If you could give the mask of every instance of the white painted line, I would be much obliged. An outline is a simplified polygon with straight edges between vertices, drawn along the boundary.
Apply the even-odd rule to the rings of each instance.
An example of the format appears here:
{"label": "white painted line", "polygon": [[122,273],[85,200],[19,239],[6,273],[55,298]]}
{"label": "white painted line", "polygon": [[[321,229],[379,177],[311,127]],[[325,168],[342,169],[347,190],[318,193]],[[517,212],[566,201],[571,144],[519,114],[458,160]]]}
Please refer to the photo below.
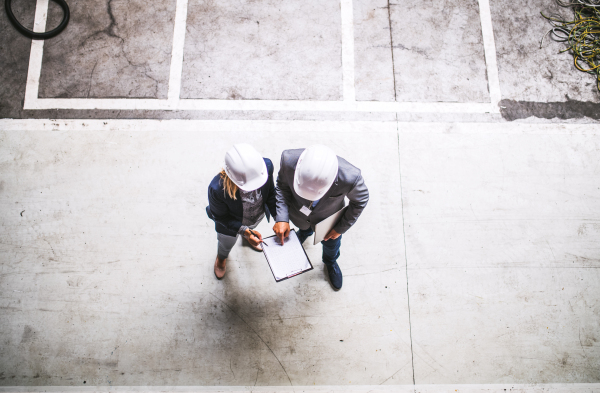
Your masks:
{"label": "white painted line", "polygon": [[340,112],[390,112],[413,113],[495,113],[495,107],[488,103],[445,103],[441,102],[423,103],[397,102],[351,101],[306,101],[284,100],[217,100],[183,99],[173,102],[167,100],[145,99],[49,99],[37,99],[30,109],[64,109],[87,110],[177,110],[250,111],[289,111]]}
{"label": "white painted line", "polygon": [[168,102],[175,106],[180,97],[181,83],[183,62],[187,15],[188,0],[177,0],[176,9],[171,60],[170,73],[168,89]]}
{"label": "white painted line", "polygon": [[175,109],[175,105],[167,100],[149,99],[60,99],[49,98],[45,99],[37,99],[24,109],[64,109],[87,110],[106,110],[110,109],[119,110],[168,110]]}
{"label": "white painted line", "polygon": [[497,134],[558,135],[566,136],[575,135],[591,135],[600,136],[600,124],[564,124],[542,123],[444,123],[380,121],[324,121],[302,120],[201,120],[179,119],[160,120],[140,119],[0,119],[0,130],[7,132],[32,131],[51,131],[74,132],[84,131],[155,132],[207,132],[218,135],[219,132],[236,131],[252,132],[257,131],[280,132],[291,134],[306,132],[324,132],[359,133],[377,132],[402,133],[465,134]]}
{"label": "white painted line", "polygon": [[[171,61],[168,96],[167,100],[151,99],[88,99],[38,98],[43,52],[43,40],[34,40],[32,43],[27,81],[24,109],[109,110],[164,110],[229,111],[350,112],[427,113],[499,113],[500,92],[491,17],[489,5],[489,0],[479,0],[489,86],[492,103],[406,102],[393,102],[355,101],[354,70],[354,29],[352,0],[341,0],[342,39],[343,101],[254,100],[220,100],[180,99],[188,0],[177,0]],[[48,0],[37,0],[35,26],[36,31],[44,31],[48,8]]]}
{"label": "white painted line", "polygon": [[538,384],[533,383],[529,384],[475,384],[403,385],[354,385],[300,386],[291,387],[287,386],[84,386],[38,386],[0,387],[0,392],[82,392],[161,392],[165,393],[174,392],[266,392],[272,393],[281,392],[311,392],[326,393],[351,392],[365,392],[430,393],[472,393],[537,393],[542,392],[553,393],[557,392],[564,393],[597,393],[600,388],[600,383],[585,383]]}
{"label": "white painted line", "polygon": [[148,132],[163,131],[192,132],[208,132],[212,134],[234,130],[242,130],[246,132],[263,131],[279,132],[283,130],[290,133],[313,132],[358,132],[362,133],[371,131],[397,133],[396,121],[304,121],[282,120],[200,120],[178,119],[161,120],[137,119],[119,119],[115,120],[105,119],[71,119],[67,120],[57,119],[24,119],[18,120],[14,119],[6,120],[0,119],[0,130],[5,131],[65,131],[69,132],[86,131],[110,131],[133,132],[144,131]]}
{"label": "white painted line", "polygon": [[492,105],[494,108],[494,113],[500,113],[499,103],[501,99],[501,95],[499,78],[499,74],[496,56],[496,51],[491,12],[489,0],[479,0],[479,7],[485,56],[489,90]]}
{"label": "white painted line", "polygon": [[[39,89],[39,83],[41,72],[44,40],[32,40],[26,86],[24,105],[24,109],[36,109],[31,106],[33,106],[38,97]],[[48,0],[37,0],[36,7],[33,32],[44,32],[46,27],[47,14],[48,10]]]}
{"label": "white painted line", "polygon": [[353,6],[353,0],[341,0],[341,14],[342,36],[342,63],[343,85],[343,100],[352,102],[355,101],[355,94],[354,45],[354,29]]}
{"label": "white painted line", "polygon": [[439,103],[441,102],[429,103],[393,102],[355,101],[282,101],[242,100],[223,101],[219,100],[180,100],[179,110],[220,110],[293,111],[341,112],[395,112],[436,113],[486,113],[493,110],[490,104]]}

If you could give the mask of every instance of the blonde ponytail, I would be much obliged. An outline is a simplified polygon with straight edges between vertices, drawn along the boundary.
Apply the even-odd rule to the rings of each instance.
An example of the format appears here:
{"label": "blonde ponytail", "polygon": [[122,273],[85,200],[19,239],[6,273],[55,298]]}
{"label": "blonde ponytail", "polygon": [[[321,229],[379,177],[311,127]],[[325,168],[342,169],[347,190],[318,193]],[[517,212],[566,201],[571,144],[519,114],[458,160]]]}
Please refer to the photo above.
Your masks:
{"label": "blonde ponytail", "polygon": [[238,186],[229,178],[225,171],[226,170],[221,170],[220,175],[221,178],[223,183],[224,192],[225,196],[229,196],[231,199],[235,200],[237,199],[236,194],[238,190]]}

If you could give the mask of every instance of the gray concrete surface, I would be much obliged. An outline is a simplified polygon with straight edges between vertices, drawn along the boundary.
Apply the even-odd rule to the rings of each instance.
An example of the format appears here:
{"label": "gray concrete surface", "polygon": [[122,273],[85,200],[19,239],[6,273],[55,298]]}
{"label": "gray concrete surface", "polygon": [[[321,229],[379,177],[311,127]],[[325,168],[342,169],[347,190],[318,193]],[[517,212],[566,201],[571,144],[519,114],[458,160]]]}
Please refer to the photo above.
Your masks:
{"label": "gray concrete surface", "polygon": [[411,1],[391,1],[390,6],[394,61],[396,99],[400,101],[489,102],[483,43],[477,0],[462,1],[456,0],[413,0]]}
{"label": "gray concrete surface", "polygon": [[541,383],[564,382],[596,382],[600,377],[600,349],[599,343],[600,303],[586,296],[600,287],[600,202],[600,166],[586,164],[600,149],[599,134],[585,132],[585,126],[575,133],[557,128],[540,128],[489,126],[486,130],[460,125],[442,126],[433,130],[408,125],[400,131],[400,144],[405,214],[409,287],[415,361],[415,378],[422,383],[480,383],[536,380]]}
{"label": "gray concrete surface", "polygon": [[317,1],[309,2],[297,0],[283,2],[270,0],[240,1],[190,0],[188,7],[188,15],[185,44],[182,89],[182,98],[252,99],[333,100],[340,100],[342,85],[341,60],[341,26],[339,1]]}
{"label": "gray concrete surface", "polygon": [[[554,7],[553,3],[529,0],[518,7],[503,0],[490,0],[502,96],[500,113],[437,113],[282,110],[165,110],[23,109],[31,41],[17,34],[0,12],[0,117],[25,120],[0,120],[0,391],[52,391],[52,385],[84,390],[129,390],[178,391],[174,385],[213,391],[269,391],[258,386],[295,386],[297,391],[526,392],[596,392],[600,385],[600,276],[600,165],[599,93],[589,86],[588,76],[573,70],[569,54],[555,55],[561,44],[536,45],[547,26],[537,12]],[[215,232],[205,213],[207,183],[219,169],[225,149],[239,141],[252,142],[277,164],[280,151],[321,141],[361,168],[372,197],[356,227],[344,236],[341,263],[345,278],[343,291],[332,292],[320,263],[320,246],[305,247],[317,269],[276,285],[263,257],[239,242],[231,256],[225,281],[216,281],[212,269],[216,248]],[[188,2],[180,98],[316,100],[342,100],[342,37],[340,2]],[[357,0],[353,2],[356,101],[457,102],[467,105],[489,101],[478,2],[397,2]],[[45,42],[39,97],[88,98],[167,98],[176,0],[147,4],[113,0],[96,3],[72,2],[73,20],[63,35]],[[15,2],[15,10],[26,25],[33,23],[33,2]],[[49,25],[56,24],[60,11],[51,1]],[[263,222],[258,230],[270,235],[271,225]]]}
{"label": "gray concrete surface", "polygon": [[[0,117],[23,117],[22,112],[29,57],[29,52],[31,45],[31,41],[17,32],[11,24],[5,12],[0,12],[0,35],[2,38],[0,41]],[[16,16],[26,28],[32,28],[33,24],[35,8],[35,3],[31,2],[16,2],[13,6],[13,11]]]}
{"label": "gray concrete surface", "polygon": [[[107,122],[49,122],[47,131],[1,132],[2,206],[0,350],[1,385],[221,385],[399,385],[416,384],[582,383],[598,382],[599,266],[599,166],[591,165],[600,148],[600,131],[587,125],[510,125],[455,124],[296,122]],[[345,278],[344,289],[332,292],[319,262],[320,246],[306,246],[316,270],[276,285],[262,255],[238,243],[231,256],[225,281],[216,281],[212,269],[216,246],[213,224],[205,215],[206,188],[228,146],[239,141],[250,141],[275,160],[283,148],[324,142],[361,168],[372,195],[368,207],[356,226],[344,236],[341,263]],[[269,235],[271,225],[263,222],[258,230]],[[302,130],[303,145],[295,136]]]}
{"label": "gray concrete surface", "polygon": [[[128,1],[104,0],[99,2],[69,1],[72,16],[67,29],[57,37],[45,42],[42,72],[40,80],[39,96],[47,98],[94,98],[114,97],[137,98],[166,98],[168,86],[175,7],[176,0],[165,0],[149,2],[134,0]],[[58,24],[62,17],[62,10],[56,7],[54,12],[49,12],[48,25],[53,26]]]}
{"label": "gray concrete surface", "polygon": [[394,77],[394,66],[392,56],[388,0],[358,0],[354,2],[355,42],[355,79],[356,99],[362,101],[396,101]]}
{"label": "gray concrete surface", "polygon": [[382,0],[378,1],[356,1],[354,7],[356,58],[356,79],[357,99],[366,101],[451,102],[489,102],[490,98],[488,90],[482,37],[477,1],[462,2],[458,1],[402,2]]}
{"label": "gray concrete surface", "polygon": [[[83,381],[96,385],[240,385],[411,384],[412,372],[403,243],[398,238],[402,230],[401,205],[395,203],[400,193],[395,127],[391,122],[387,131],[329,133],[328,142],[340,154],[363,169],[374,201],[354,229],[345,236],[340,263],[345,274],[344,290],[335,294],[325,279],[319,246],[306,246],[315,270],[277,285],[263,256],[246,247],[236,247],[229,259],[227,277],[221,282],[214,279],[213,266],[216,250],[214,226],[204,212],[207,185],[220,168],[223,153],[233,142],[251,141],[276,163],[280,152],[293,141],[277,137],[288,125],[248,133],[245,126],[215,133],[209,128],[183,132],[168,127],[161,132],[2,133],[2,209],[3,213],[0,333],[3,344],[0,354],[1,385],[83,385]],[[303,133],[303,143],[293,146],[305,146],[321,140],[326,124]],[[369,163],[380,159],[394,163],[390,177]],[[382,154],[376,147],[381,140],[391,147]],[[265,222],[258,229],[268,235],[271,226]],[[390,229],[383,233],[374,229],[384,223]],[[366,150],[355,149],[358,141]],[[385,243],[385,247],[368,246]]]}
{"label": "gray concrete surface", "polygon": [[558,53],[566,48],[565,44],[552,41],[548,35],[540,49],[540,40],[552,26],[540,15],[541,11],[546,15],[557,14],[572,21],[572,12],[557,5],[554,1],[528,0],[516,6],[514,2],[503,0],[494,0],[490,2],[496,43],[500,84],[503,99],[501,103],[504,117],[509,121],[531,117],[549,119],[600,118],[600,94],[596,87],[596,82],[593,76],[576,70],[573,64],[573,56],[569,53]]}
{"label": "gray concrete surface", "polygon": [[540,40],[552,25],[539,14],[543,11],[545,15],[558,14],[572,21],[572,12],[557,5],[555,1],[541,0],[528,0],[521,2],[516,7],[514,1],[504,0],[495,0],[490,2],[494,26],[502,95],[504,99],[535,102],[563,102],[571,100],[600,103],[600,98],[593,76],[577,71],[573,65],[573,56],[568,53],[558,53],[565,48],[565,44],[554,42],[548,36],[544,41],[543,46],[540,50]]}
{"label": "gray concrete surface", "polygon": [[242,387],[238,386],[234,387],[178,386],[161,387],[153,386],[131,387],[95,387],[91,388],[75,387],[30,387],[26,389],[22,387],[0,388],[0,392],[90,392],[94,391],[99,392],[109,391],[136,392],[140,391],[174,393],[184,392],[189,393],[202,393],[206,392],[217,393],[246,393],[250,392],[273,393],[293,392],[328,393],[343,393],[347,392],[366,393],[441,393],[461,392],[466,393],[502,393],[506,392],[517,393],[594,393],[600,385],[596,384],[500,384],[492,385],[465,384],[461,385],[402,385],[388,386],[384,385],[358,386],[312,386],[290,387],[281,386],[273,387],[262,386]]}
{"label": "gray concrete surface", "polygon": [[[286,4],[285,8],[272,7],[269,2],[221,3],[189,2],[181,98],[232,98],[341,100],[341,40],[339,6],[336,2]],[[355,69],[356,98],[360,101],[394,101],[423,102],[436,101],[483,102],[489,99],[477,2],[407,3],[358,1],[354,3]],[[72,21],[63,35],[45,42],[39,97],[165,98],[169,73],[175,0],[171,0],[151,6],[110,1],[96,4],[72,3]],[[501,0],[490,0],[502,93],[501,113],[504,120],[547,119],[554,121],[593,121],[600,118],[597,104],[600,96],[593,88],[593,78],[572,69],[570,54],[556,54],[562,45],[548,42],[542,50],[537,49],[537,42],[548,26],[538,13],[543,10],[556,11],[555,3],[530,0],[520,8]],[[0,98],[0,116],[4,118],[142,118],[340,120],[386,120],[389,114],[343,113],[205,111],[99,110],[22,110],[28,62],[29,41],[16,33],[3,13],[0,17],[0,27],[7,38],[0,48],[0,69],[3,76]],[[497,117],[462,113],[440,115],[433,111],[428,114],[399,113],[399,119],[414,121],[498,121]],[[25,23],[31,24],[33,3],[16,3],[14,7]],[[49,26],[57,24],[61,10],[50,1]],[[246,17],[257,20],[250,25]]]}

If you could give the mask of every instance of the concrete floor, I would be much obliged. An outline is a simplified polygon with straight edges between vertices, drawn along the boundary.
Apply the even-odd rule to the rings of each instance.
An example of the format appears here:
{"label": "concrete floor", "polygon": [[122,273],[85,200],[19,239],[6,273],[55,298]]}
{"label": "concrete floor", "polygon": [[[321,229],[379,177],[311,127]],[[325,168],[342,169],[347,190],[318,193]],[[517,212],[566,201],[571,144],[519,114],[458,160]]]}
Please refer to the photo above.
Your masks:
{"label": "concrete floor", "polygon": [[[0,391],[136,390],[135,385],[170,391],[288,391],[292,385],[307,391],[486,392],[599,392],[600,384],[600,96],[591,77],[573,70],[570,55],[557,53],[562,45],[548,42],[541,51],[537,46],[548,25],[538,14],[542,10],[557,11],[551,1],[529,0],[517,7],[508,0],[458,1],[255,1],[163,0],[152,2],[109,0],[90,2],[72,0],[72,22],[63,34],[42,44],[21,37],[1,14],[0,28],[0,138]],[[216,281],[212,269],[217,246],[214,226],[205,213],[207,184],[219,170],[224,153],[233,143],[250,142],[278,166],[281,150],[323,142],[361,169],[372,196],[365,212],[344,238],[340,264],[345,277],[343,290],[334,293],[325,278],[318,246],[305,245],[316,270],[276,284],[263,256],[238,242],[231,255],[225,280]],[[16,15],[33,26],[36,2],[15,2]],[[56,25],[62,15],[51,1],[47,25]],[[263,222],[258,229],[269,235],[272,224]]]}

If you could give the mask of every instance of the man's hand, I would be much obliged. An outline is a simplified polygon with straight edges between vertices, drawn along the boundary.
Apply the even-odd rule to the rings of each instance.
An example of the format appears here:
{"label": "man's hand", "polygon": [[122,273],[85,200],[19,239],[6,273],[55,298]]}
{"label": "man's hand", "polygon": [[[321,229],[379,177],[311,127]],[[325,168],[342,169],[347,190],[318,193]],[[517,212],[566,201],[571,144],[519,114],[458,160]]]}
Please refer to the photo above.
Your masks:
{"label": "man's hand", "polygon": [[273,225],[273,230],[281,242],[282,247],[284,244],[284,239],[288,237],[290,233],[290,227],[288,222],[278,222]]}
{"label": "man's hand", "polygon": [[[255,247],[257,247],[262,241],[262,236],[258,231],[254,230],[250,233],[250,229],[246,229],[244,233],[245,238],[248,239],[249,243]],[[251,233],[254,232],[255,236]]]}
{"label": "man's hand", "polygon": [[337,239],[337,238],[342,235],[340,234],[333,229],[325,236],[324,241],[327,241],[331,239]]}

